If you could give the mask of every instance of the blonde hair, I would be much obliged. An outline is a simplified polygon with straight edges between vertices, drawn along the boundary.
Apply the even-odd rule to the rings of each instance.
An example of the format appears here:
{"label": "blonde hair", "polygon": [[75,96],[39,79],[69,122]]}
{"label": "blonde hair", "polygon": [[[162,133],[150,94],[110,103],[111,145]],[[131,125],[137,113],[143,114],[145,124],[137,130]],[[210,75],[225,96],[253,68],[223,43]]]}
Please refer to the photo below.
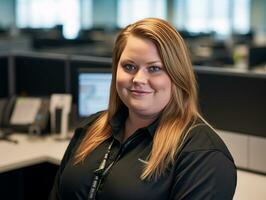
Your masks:
{"label": "blonde hair", "polygon": [[113,51],[113,61],[112,78],[109,105],[108,110],[99,116],[99,118],[88,128],[87,133],[77,150],[75,156],[76,163],[80,162],[100,144],[105,140],[111,136],[111,128],[108,123],[113,116],[125,105],[120,99],[116,90],[116,77],[117,67],[122,53],[127,43],[127,38],[131,35],[152,41],[156,46],[165,68],[172,82],[172,95],[169,102],[162,112],[160,122],[153,139],[152,149],[148,158],[148,162],[144,168],[140,179],[145,179],[158,178],[165,172],[167,168],[173,164],[174,160],[188,124],[199,116],[197,105],[197,85],[187,48],[184,41],[178,32],[167,22],[161,19],[153,18],[146,18],[129,25],[123,29],[117,37]]}

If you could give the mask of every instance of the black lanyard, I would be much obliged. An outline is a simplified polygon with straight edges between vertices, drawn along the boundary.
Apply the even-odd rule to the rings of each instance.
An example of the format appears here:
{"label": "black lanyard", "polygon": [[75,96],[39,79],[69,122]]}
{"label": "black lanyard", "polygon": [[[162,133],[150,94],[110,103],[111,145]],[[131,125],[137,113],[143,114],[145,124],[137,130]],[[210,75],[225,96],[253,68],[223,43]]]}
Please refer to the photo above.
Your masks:
{"label": "black lanyard", "polygon": [[130,145],[135,144],[133,143],[137,141],[135,140],[144,134],[136,134],[138,135],[134,135],[134,137],[130,138],[123,144],[118,153],[115,159],[106,167],[106,163],[108,158],[110,154],[110,151],[114,142],[114,138],[108,147],[108,149],[104,156],[104,157],[99,167],[94,172],[94,176],[88,197],[88,200],[95,200],[97,192],[105,175],[108,173],[111,168],[121,157],[129,147]]}
{"label": "black lanyard", "polygon": [[103,178],[109,170],[114,163],[113,161],[106,169],[106,163],[109,157],[110,153],[110,151],[112,147],[114,140],[114,138],[108,147],[107,152],[106,152],[102,161],[99,167],[94,172],[94,176],[90,190],[88,197],[88,200],[95,200],[97,191],[98,191],[100,185]]}

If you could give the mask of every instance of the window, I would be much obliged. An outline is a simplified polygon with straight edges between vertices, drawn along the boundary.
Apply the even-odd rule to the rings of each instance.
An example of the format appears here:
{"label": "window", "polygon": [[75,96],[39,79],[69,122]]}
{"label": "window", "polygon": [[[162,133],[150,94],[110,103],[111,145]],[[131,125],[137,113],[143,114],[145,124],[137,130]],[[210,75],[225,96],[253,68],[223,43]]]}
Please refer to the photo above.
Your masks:
{"label": "window", "polygon": [[233,15],[234,13],[233,20],[233,27],[235,32],[243,33],[247,33],[250,29],[250,0],[234,0]]}
{"label": "window", "polygon": [[217,34],[225,36],[230,34],[231,32],[236,31],[240,33],[245,33],[249,31],[250,0],[222,0],[224,1],[216,0],[175,0],[175,25],[180,29],[184,29],[193,32],[208,32],[213,31],[217,32]]}
{"label": "window", "polygon": [[92,28],[93,24],[93,14],[92,10],[93,6],[93,2],[92,1],[94,0],[80,0],[81,4],[80,2],[81,14],[81,28],[83,29],[87,29]]}
{"label": "window", "polygon": [[159,18],[166,19],[166,1],[164,0],[118,0],[118,25],[119,27],[123,27],[140,19],[148,17],[155,17]]}
{"label": "window", "polygon": [[92,0],[79,0],[81,1],[73,0],[17,0],[16,7],[16,23],[19,28],[27,28],[25,27],[34,28],[51,28],[59,24],[63,24],[63,33],[65,37],[71,39],[76,37],[81,27],[88,27],[92,26],[92,17],[90,17],[91,21],[88,19],[89,13],[92,13]]}

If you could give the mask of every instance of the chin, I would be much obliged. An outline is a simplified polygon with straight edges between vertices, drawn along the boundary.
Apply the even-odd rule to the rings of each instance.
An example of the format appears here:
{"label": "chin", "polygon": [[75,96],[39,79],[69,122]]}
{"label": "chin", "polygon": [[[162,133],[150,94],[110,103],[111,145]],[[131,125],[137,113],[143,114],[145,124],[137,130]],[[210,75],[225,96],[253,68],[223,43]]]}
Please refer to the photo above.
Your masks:
{"label": "chin", "polygon": [[135,105],[133,104],[132,106],[132,104],[128,106],[129,109],[140,112],[148,112],[152,109],[148,108],[148,106],[142,105],[144,104],[140,105]]}
{"label": "chin", "polygon": [[153,109],[149,109],[141,107],[142,108],[138,107],[133,107],[135,108],[130,108],[133,112],[139,115],[144,116],[153,116],[158,114],[158,112],[157,112]]}

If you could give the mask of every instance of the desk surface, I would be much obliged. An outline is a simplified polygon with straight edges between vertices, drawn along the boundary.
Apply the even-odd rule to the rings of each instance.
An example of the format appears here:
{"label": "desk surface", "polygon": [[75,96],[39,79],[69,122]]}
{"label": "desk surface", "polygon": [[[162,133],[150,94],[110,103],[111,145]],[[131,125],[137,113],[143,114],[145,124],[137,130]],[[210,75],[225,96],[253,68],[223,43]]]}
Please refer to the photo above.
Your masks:
{"label": "desk surface", "polygon": [[10,136],[10,138],[18,141],[18,145],[7,141],[0,140],[0,173],[12,170],[37,164],[44,162],[48,162],[59,165],[69,141],[70,140],[57,141],[55,136],[50,136],[40,137],[34,136],[30,137],[26,134],[15,134]]}

